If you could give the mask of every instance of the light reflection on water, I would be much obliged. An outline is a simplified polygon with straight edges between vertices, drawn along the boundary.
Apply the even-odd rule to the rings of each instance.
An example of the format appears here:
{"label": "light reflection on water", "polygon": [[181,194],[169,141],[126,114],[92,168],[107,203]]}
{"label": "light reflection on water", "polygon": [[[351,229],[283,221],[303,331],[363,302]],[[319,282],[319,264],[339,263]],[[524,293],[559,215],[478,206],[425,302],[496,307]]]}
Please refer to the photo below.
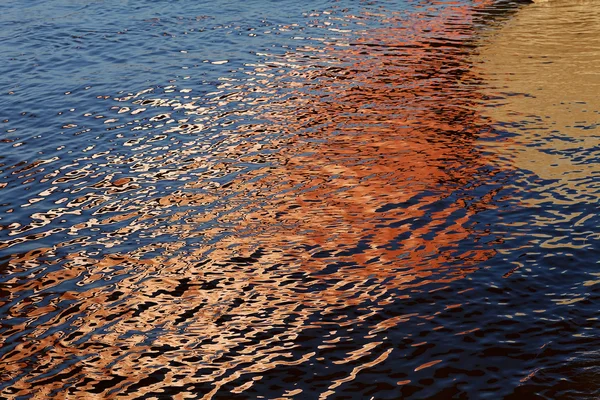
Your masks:
{"label": "light reflection on water", "polygon": [[[2,311],[1,388],[3,396],[62,396],[218,398],[295,397],[301,398],[475,396],[483,398],[555,389],[543,377],[564,376],[551,369],[594,340],[581,331],[594,326],[591,295],[594,278],[581,264],[570,275],[554,269],[567,259],[594,260],[596,218],[590,202],[545,202],[538,198],[573,181],[562,172],[546,175],[520,160],[536,159],[526,152],[569,149],[551,144],[526,122],[530,114],[541,115],[549,108],[528,109],[519,95],[492,102],[499,85],[510,85],[502,75],[512,59],[486,48],[510,50],[514,26],[533,24],[529,15],[551,6],[439,3],[389,10],[373,6],[296,11],[303,19],[249,27],[234,19],[222,23],[211,16],[144,18],[156,41],[172,35],[179,45],[176,57],[191,57],[184,70],[165,85],[115,93],[84,86],[73,94],[87,100],[80,105],[66,100],[51,121],[60,125],[52,130],[30,123],[32,113],[16,111],[27,102],[27,90],[8,108],[2,193]],[[216,50],[207,58],[179,35],[194,28],[241,36],[224,46],[246,43],[246,35],[278,35],[283,46],[236,57]],[[578,127],[559,134],[583,141],[570,157],[594,156]],[[505,91],[530,94],[525,68],[512,74],[516,86]],[[548,251],[547,226],[565,233],[562,249]],[[587,244],[575,247],[578,231],[570,230],[572,212],[591,217],[579,219]],[[547,114],[567,128],[569,115],[559,106]],[[489,25],[492,14],[517,12],[498,26]],[[592,176],[580,193],[595,194]],[[139,75],[148,79],[163,71],[158,67]],[[113,31],[102,38],[118,40]]]}
{"label": "light reflection on water", "polygon": [[555,1],[522,8],[507,24],[484,40],[484,45],[479,48],[476,61],[487,86],[483,90],[488,97],[485,114],[497,122],[498,136],[484,145],[486,149],[498,155],[499,162],[522,171],[522,176],[513,183],[516,189],[523,192],[522,201],[532,213],[533,222],[536,227],[549,227],[550,231],[540,232],[542,247],[552,253],[555,248],[595,249],[598,237],[596,204],[598,196],[600,177],[598,162],[600,140],[598,136],[600,75],[596,67],[600,54],[600,38],[596,33],[600,27],[600,11],[594,1],[574,2]]}
{"label": "light reflection on water", "polygon": [[[517,168],[532,172],[542,179],[556,181],[549,185],[539,186],[539,191],[552,189],[554,202],[595,202],[597,198],[598,163],[596,162],[600,141],[597,131],[600,115],[598,95],[600,91],[600,72],[597,68],[597,62],[600,57],[600,37],[596,34],[600,28],[600,11],[596,1],[566,2],[561,0],[523,8],[497,32],[493,32],[478,51],[481,71],[489,86],[486,91],[495,100],[489,102],[486,114],[497,122],[514,125],[516,134],[493,148]],[[528,189],[536,189],[534,185]]]}

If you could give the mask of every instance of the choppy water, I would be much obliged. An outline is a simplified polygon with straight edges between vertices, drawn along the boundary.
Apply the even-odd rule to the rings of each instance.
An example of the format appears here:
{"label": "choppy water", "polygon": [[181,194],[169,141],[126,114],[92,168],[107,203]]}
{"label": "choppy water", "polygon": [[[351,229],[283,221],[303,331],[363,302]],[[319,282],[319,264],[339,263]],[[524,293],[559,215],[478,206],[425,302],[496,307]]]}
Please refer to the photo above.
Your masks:
{"label": "choppy water", "polygon": [[331,398],[491,398],[594,398],[600,395],[597,309],[599,276],[600,112],[600,2],[556,0],[540,4],[466,1],[278,2],[115,1],[9,1],[3,4],[0,20],[0,147],[0,396],[8,398]]}

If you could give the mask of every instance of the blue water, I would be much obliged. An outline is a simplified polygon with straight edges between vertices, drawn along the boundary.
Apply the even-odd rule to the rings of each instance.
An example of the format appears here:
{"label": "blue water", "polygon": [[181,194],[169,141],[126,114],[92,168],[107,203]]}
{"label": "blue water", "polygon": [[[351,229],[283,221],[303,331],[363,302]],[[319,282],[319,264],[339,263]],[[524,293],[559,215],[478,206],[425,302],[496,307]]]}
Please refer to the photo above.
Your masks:
{"label": "blue water", "polygon": [[[487,43],[521,18],[533,4],[501,2],[335,1],[66,1],[3,2],[0,25],[0,249],[0,396],[10,398],[117,398],[465,398],[594,398],[598,393],[596,288],[599,250],[597,117],[600,105],[586,97],[588,111],[575,127],[548,129],[539,121],[557,119],[556,108],[536,116],[510,100],[542,93],[512,93],[511,78],[478,61]],[[527,163],[534,148],[559,160],[552,175]],[[595,14],[590,14],[586,32],[594,32]],[[590,172],[580,177],[578,164]],[[590,50],[586,64],[598,55]]]}

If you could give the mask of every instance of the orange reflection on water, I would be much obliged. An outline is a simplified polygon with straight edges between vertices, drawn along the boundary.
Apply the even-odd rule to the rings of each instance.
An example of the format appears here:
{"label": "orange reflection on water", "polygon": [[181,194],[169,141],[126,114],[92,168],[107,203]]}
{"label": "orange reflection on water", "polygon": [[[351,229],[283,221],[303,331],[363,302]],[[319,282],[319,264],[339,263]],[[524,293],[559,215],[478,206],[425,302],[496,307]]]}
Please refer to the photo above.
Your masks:
{"label": "orange reflection on water", "polygon": [[[276,119],[292,132],[307,132],[293,139],[284,151],[286,163],[270,170],[262,185],[285,194],[276,196],[278,206],[268,213],[276,218],[266,218],[264,209],[246,218],[259,221],[260,227],[251,230],[253,235],[262,230],[268,232],[260,246],[268,248],[285,248],[293,244],[313,249],[303,257],[302,267],[311,272],[322,270],[332,261],[352,263],[353,277],[377,276],[382,279],[394,275],[394,282],[401,285],[417,276],[425,277],[461,258],[466,271],[491,255],[487,248],[458,254],[457,246],[472,234],[467,224],[479,210],[488,208],[494,192],[477,199],[466,199],[456,193],[469,184],[476,188],[478,175],[487,162],[474,147],[475,138],[484,122],[473,108],[478,95],[471,86],[477,81],[463,61],[469,50],[453,44],[469,37],[471,27],[464,21],[465,17],[454,9],[442,17],[451,24],[461,20],[464,25],[449,32],[442,21],[429,21],[416,36],[418,40],[410,41],[405,28],[389,29],[373,32],[340,54],[333,52],[333,56],[343,60],[345,66],[335,71],[336,77],[352,76],[351,82],[325,78],[310,89],[317,94],[295,116],[298,122],[286,115]],[[318,128],[307,130],[305,121]],[[423,35],[436,39],[423,42]]]}

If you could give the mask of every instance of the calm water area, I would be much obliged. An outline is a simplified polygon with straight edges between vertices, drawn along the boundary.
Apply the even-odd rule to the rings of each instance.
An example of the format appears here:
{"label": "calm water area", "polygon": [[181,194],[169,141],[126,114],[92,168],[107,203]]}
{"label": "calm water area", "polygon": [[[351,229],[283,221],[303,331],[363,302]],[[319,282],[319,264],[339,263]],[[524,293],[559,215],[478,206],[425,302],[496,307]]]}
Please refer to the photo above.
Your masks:
{"label": "calm water area", "polygon": [[477,0],[270,1],[122,0],[2,0],[0,10],[0,399],[595,399],[600,397],[600,214],[600,0],[552,0],[542,3]]}

